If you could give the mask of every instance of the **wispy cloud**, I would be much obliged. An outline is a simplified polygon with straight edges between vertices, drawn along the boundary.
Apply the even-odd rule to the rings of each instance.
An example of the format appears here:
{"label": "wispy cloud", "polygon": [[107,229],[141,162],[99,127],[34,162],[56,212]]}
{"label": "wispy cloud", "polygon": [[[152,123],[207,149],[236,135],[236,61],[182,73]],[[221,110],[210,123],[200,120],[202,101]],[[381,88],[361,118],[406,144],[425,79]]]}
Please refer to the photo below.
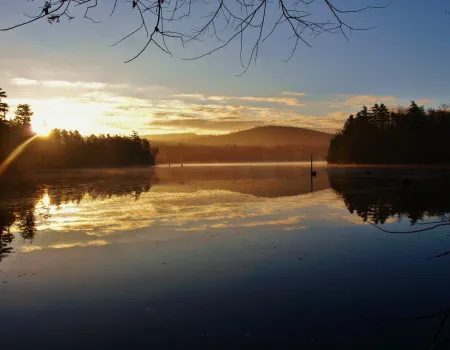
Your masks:
{"label": "wispy cloud", "polygon": [[247,101],[251,102],[272,103],[284,104],[288,106],[294,106],[298,107],[300,106],[304,106],[304,104],[301,104],[297,98],[291,97],[272,97],[250,96],[231,96],[215,95],[209,96],[201,94],[175,94],[174,97],[180,98],[184,98],[214,101],[220,102],[231,101]]}
{"label": "wispy cloud", "polygon": [[285,91],[281,93],[284,95],[295,96],[306,96],[307,94],[303,92],[295,92],[289,91]]}
{"label": "wispy cloud", "polygon": [[102,89],[104,88],[108,85],[103,83],[97,82],[85,82],[77,81],[79,82],[59,81],[43,81],[42,83],[45,87],[58,88],[72,88],[93,89]]}
{"label": "wispy cloud", "polygon": [[71,81],[59,80],[37,80],[19,77],[10,79],[10,84],[18,86],[35,86],[39,85],[43,87],[50,88],[80,89],[92,90],[96,90],[108,88],[118,88],[120,87],[125,88],[128,86],[124,84],[108,84],[100,82]]}
{"label": "wispy cloud", "polygon": [[417,104],[422,105],[429,105],[434,103],[435,101],[431,99],[419,99],[418,101],[417,99]]}
{"label": "wispy cloud", "polygon": [[23,86],[28,86],[37,85],[40,83],[36,80],[29,79],[23,78],[14,78],[10,80],[10,82],[12,85]]}
{"label": "wispy cloud", "polygon": [[[357,95],[337,95],[324,98],[314,98],[314,102],[308,101],[305,105],[298,97],[307,95],[303,92],[287,91],[280,92],[278,96],[245,96],[210,95],[199,93],[174,93],[173,89],[163,86],[157,86],[117,84],[92,81],[46,80],[35,80],[18,77],[9,81],[18,87],[29,86],[29,89],[17,89],[25,92],[22,98],[10,98],[8,101],[13,109],[18,103],[30,103],[35,113],[33,123],[39,125],[44,123],[53,127],[78,130],[83,134],[98,133],[127,134],[134,130],[142,134],[149,134],[181,132],[194,132],[200,134],[220,134],[247,129],[257,126],[270,125],[279,125],[303,127],[328,132],[334,132],[341,127],[352,110],[361,107],[363,103],[396,101],[397,97],[387,96]],[[36,89],[36,97],[31,99],[24,96],[30,93],[30,88]],[[330,109],[330,103],[335,105]]]}
{"label": "wispy cloud", "polygon": [[343,95],[341,96],[346,99],[342,101],[335,101],[329,105],[332,108],[339,108],[343,107],[360,108],[364,105],[366,106],[370,106],[376,103],[392,104],[400,99],[394,96],[387,96],[365,95],[355,95],[353,96]]}
{"label": "wispy cloud", "polygon": [[185,98],[202,99],[202,100],[206,99],[206,96],[202,94],[198,94],[196,93],[194,94],[175,94],[172,96],[176,97]]}

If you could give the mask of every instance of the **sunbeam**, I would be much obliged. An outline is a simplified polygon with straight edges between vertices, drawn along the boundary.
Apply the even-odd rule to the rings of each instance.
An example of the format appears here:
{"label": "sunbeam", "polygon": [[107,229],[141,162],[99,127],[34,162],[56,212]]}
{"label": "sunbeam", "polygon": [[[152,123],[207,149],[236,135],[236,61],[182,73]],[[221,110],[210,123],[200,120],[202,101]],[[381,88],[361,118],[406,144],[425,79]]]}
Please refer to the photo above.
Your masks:
{"label": "sunbeam", "polygon": [[0,168],[0,175],[4,174],[3,173],[12,162],[19,154],[23,152],[26,147],[36,138],[38,137],[38,135],[34,135],[34,136],[24,142],[13,150],[9,156],[1,163]]}

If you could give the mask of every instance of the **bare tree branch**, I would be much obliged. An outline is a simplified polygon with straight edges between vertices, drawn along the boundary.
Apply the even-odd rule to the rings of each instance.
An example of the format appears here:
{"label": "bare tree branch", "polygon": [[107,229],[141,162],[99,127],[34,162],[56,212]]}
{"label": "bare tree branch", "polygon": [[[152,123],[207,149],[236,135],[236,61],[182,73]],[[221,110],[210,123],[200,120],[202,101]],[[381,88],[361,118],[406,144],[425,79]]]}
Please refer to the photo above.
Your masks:
{"label": "bare tree branch", "polygon": [[446,226],[450,226],[450,221],[448,222],[444,222],[425,228],[416,230],[402,231],[394,231],[386,230],[375,224],[370,222],[368,222],[369,224],[386,233],[399,234],[404,234],[417,233],[432,230],[439,227]]}
{"label": "bare tree branch", "polygon": [[[354,9],[342,9],[335,5],[333,0],[236,0],[229,2],[222,0],[129,0],[125,3],[130,13],[138,11],[137,28],[110,46],[114,46],[144,30],[147,39],[144,45],[128,62],[135,60],[152,44],[168,55],[172,54],[168,44],[170,39],[180,40],[183,46],[188,43],[201,41],[203,37],[212,37],[217,40],[218,45],[186,60],[193,60],[208,56],[227,46],[235,40],[239,40],[241,64],[243,68],[242,74],[246,72],[251,64],[257,60],[260,47],[279,27],[287,31],[287,40],[292,40],[292,48],[286,61],[292,58],[300,42],[310,47],[308,37],[314,38],[324,33],[336,34],[340,32],[347,40],[352,31],[373,29],[373,26],[362,28],[355,27],[348,23],[344,17],[349,14],[355,14],[366,11],[387,8],[391,3],[383,5],[371,4]],[[98,0],[54,0],[44,2],[37,16],[27,16],[31,19],[0,30],[7,31],[44,19],[50,22],[59,22],[62,17],[72,20],[71,9],[83,7],[85,12],[82,17],[98,24],[99,20],[92,17],[91,11],[98,7]],[[175,23],[191,17],[186,26],[191,22],[200,23],[196,28],[179,31],[173,29]],[[113,0],[110,17],[119,11],[118,0]],[[313,3],[323,7],[323,11],[309,10]],[[314,18],[319,15],[326,17],[322,20]],[[125,7],[120,6],[120,12],[126,12]],[[364,0],[376,2],[384,0]]]}
{"label": "bare tree branch", "polygon": [[442,253],[438,255],[437,255],[427,258],[427,260],[429,260],[442,257],[443,256],[450,255],[450,251],[448,251],[443,253]]}

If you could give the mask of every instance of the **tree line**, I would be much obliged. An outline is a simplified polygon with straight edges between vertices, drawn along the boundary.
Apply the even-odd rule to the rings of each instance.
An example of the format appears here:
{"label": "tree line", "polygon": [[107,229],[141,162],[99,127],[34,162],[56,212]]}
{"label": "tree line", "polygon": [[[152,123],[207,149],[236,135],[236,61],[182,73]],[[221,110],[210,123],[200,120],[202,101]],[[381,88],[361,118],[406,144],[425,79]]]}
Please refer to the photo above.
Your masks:
{"label": "tree line", "polygon": [[450,141],[448,137],[450,130],[450,107],[446,105],[433,109],[426,109],[412,101],[409,107],[390,110],[383,104],[376,104],[370,109],[364,106],[356,115],[349,116],[342,130],[333,137],[330,143],[327,159],[328,163],[385,164],[443,164],[450,163]]}
{"label": "tree line", "polygon": [[327,153],[327,145],[314,147],[309,145],[303,146],[295,145],[261,146],[227,145],[221,146],[199,145],[185,144],[181,143],[176,145],[166,144],[158,144],[159,151],[158,158],[158,163],[219,163],[223,162],[227,163],[242,162],[272,162],[305,161],[309,160],[312,153],[314,154],[316,159],[323,160]]}
{"label": "tree line", "polygon": [[17,107],[14,118],[8,120],[5,115],[9,110],[9,105],[2,100],[7,97],[5,92],[0,89],[0,165],[19,147],[32,138],[33,139],[6,169],[7,174],[27,173],[36,170],[88,167],[117,167],[138,165],[145,166],[155,165],[155,159],[159,149],[152,146],[148,140],[140,137],[135,131],[130,136],[108,135],[92,135],[84,137],[77,131],[72,131],[53,129],[47,137],[37,138],[33,132],[31,126],[31,119],[33,115],[31,108],[28,104],[22,104]]}

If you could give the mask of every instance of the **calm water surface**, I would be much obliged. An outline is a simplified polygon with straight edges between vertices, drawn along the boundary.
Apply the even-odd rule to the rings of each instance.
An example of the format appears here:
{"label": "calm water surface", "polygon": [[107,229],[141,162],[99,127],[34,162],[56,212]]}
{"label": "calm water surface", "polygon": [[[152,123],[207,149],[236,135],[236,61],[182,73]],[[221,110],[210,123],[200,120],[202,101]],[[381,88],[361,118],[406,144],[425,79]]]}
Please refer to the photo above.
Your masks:
{"label": "calm water surface", "polygon": [[[440,169],[374,168],[369,176],[360,168],[331,168],[321,165],[317,168],[317,176],[311,185],[308,164],[268,165],[257,166],[177,166],[142,169],[53,172],[2,186],[0,190],[0,340],[3,349],[123,349],[127,348],[178,349],[450,349],[450,320],[445,319],[450,307],[450,253],[450,226],[439,226],[449,220],[450,206],[450,171]],[[403,234],[382,231],[408,232],[433,226],[439,225],[433,230]],[[409,187],[403,184],[405,176],[411,180]]]}

